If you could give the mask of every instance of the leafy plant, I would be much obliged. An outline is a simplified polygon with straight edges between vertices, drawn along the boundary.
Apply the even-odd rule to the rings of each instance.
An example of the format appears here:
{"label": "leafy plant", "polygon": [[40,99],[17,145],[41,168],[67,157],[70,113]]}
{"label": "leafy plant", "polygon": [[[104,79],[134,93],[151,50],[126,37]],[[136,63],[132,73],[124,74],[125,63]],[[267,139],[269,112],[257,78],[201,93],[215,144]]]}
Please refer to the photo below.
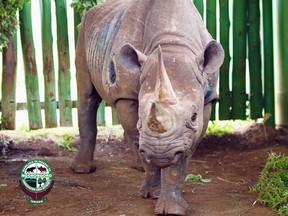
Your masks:
{"label": "leafy plant", "polygon": [[74,136],[71,134],[67,132],[63,134],[63,142],[62,144],[68,151],[75,152],[77,151],[77,149],[73,147],[71,147],[71,143],[72,145],[75,141],[75,136]]}
{"label": "leafy plant", "polygon": [[196,175],[192,174],[188,174],[185,178],[185,182],[194,182],[192,181],[198,182],[200,181],[204,183],[209,183],[213,180],[209,179],[206,179],[202,178],[202,176],[200,174]]}
{"label": "leafy plant", "polygon": [[24,2],[24,0],[0,0],[0,52],[7,45],[9,41],[9,37],[12,36],[17,29],[18,25],[17,13],[18,9],[22,9]]}
{"label": "leafy plant", "polygon": [[71,8],[72,6],[76,11],[76,12],[80,13],[81,16],[85,14],[89,9],[96,5],[104,2],[106,0],[73,0],[71,4]]}
{"label": "leafy plant", "polygon": [[281,216],[288,215],[288,156],[280,155],[275,153],[271,153],[268,158],[267,162],[262,171],[259,177],[259,182],[250,190],[253,192],[258,192],[258,199],[264,204],[269,206]]}

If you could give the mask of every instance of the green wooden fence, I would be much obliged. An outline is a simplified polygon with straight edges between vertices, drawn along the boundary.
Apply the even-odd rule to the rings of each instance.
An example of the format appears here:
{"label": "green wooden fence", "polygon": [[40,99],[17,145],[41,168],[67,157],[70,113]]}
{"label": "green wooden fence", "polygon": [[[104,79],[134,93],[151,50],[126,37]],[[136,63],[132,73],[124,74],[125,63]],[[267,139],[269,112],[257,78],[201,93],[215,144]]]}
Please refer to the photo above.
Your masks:
{"label": "green wooden fence", "polygon": [[[218,114],[219,120],[234,119],[245,119],[248,117],[254,119],[262,118],[267,112],[272,115],[268,122],[269,125],[275,126],[274,70],[273,55],[272,4],[272,0],[218,0],[206,0],[206,5],[204,0],[193,0],[205,22],[208,29],[213,37],[218,39],[224,48],[226,56],[220,71],[219,90],[220,96],[218,106],[218,112],[212,114],[212,120]],[[262,22],[263,33],[260,31],[261,27]],[[260,8],[260,3],[262,3],[262,8]],[[264,60],[262,63],[262,56]]]}
{"label": "green wooden fence", "polygon": [[51,16],[51,1],[43,0],[40,1],[41,15],[41,22],[42,44],[43,72],[44,76],[45,94],[44,100],[45,118],[45,124],[46,128],[57,127],[57,113],[56,115],[57,108],[56,95],[55,80],[55,76],[53,56],[53,44]]}
{"label": "green wooden fence", "polygon": [[25,2],[23,8],[19,14],[21,24],[20,27],[22,50],[24,62],[25,78],[26,89],[27,101],[27,106],[29,122],[30,129],[35,129],[42,128],[41,106],[40,101],[39,90],[38,77],[37,73],[38,73],[35,57],[35,50],[32,30],[31,15],[31,5]]}
{"label": "green wooden fence", "polygon": [[15,129],[15,125],[16,105],[16,97],[15,93],[16,87],[16,76],[17,54],[17,38],[15,33],[9,40],[10,42],[6,48],[4,48],[3,53],[3,66],[2,81],[3,79],[2,86],[2,101],[1,105],[2,111],[2,118],[3,126],[4,128]]}
{"label": "green wooden fence", "polygon": [[231,24],[229,17],[229,0],[220,0],[219,2],[220,14],[220,31],[219,40],[225,51],[225,58],[222,66],[220,69],[219,89],[219,93],[221,96],[219,100],[219,118],[222,119],[230,119],[231,117],[231,113],[230,108],[232,107],[231,92],[229,86],[229,72],[231,57],[229,52],[230,48],[230,42],[229,44],[230,34],[230,22]]}
{"label": "green wooden fence", "polygon": [[[226,57],[220,72],[219,87],[220,98],[212,114],[212,119],[217,118],[221,120],[233,119],[260,118],[266,113],[271,113],[272,117],[269,121],[269,125],[275,125],[274,70],[273,54],[274,50],[273,43],[272,0],[193,0],[212,36],[220,41],[226,53]],[[45,87],[44,102],[40,102],[37,65],[35,59],[35,47],[33,38],[31,21],[32,17],[30,3],[25,3],[24,7],[19,14],[21,24],[20,29],[23,56],[25,68],[25,79],[27,100],[25,105],[17,105],[15,97],[17,53],[15,37],[11,37],[9,46],[3,51],[2,92],[2,125],[8,129],[15,129],[15,115],[16,109],[26,107],[28,111],[30,129],[37,129],[43,127],[41,115],[41,109],[45,109],[45,127],[72,126],[72,108],[76,106],[76,101],[71,101],[70,71],[71,67],[69,44],[73,36],[76,42],[78,31],[77,27],[81,19],[80,14],[74,13],[74,35],[68,34],[67,5],[66,0],[57,0],[53,1],[41,0],[40,3],[42,30],[43,74]],[[53,40],[52,33],[52,3],[55,7],[57,40]],[[102,104],[99,119],[105,122],[104,110],[106,104]],[[57,43],[58,57],[53,56],[53,43]],[[55,57],[59,63],[58,71],[54,70]],[[58,92],[56,88],[56,80],[58,74]],[[57,116],[57,109],[59,109],[59,120]],[[282,64],[288,63],[287,58]],[[283,36],[283,43],[287,39]],[[288,49],[283,49],[284,53]]]}
{"label": "green wooden fence", "polygon": [[279,61],[279,69],[280,71],[278,79],[279,79],[278,88],[277,101],[280,106],[283,107],[278,114],[279,124],[287,128],[288,128],[288,114],[287,110],[288,106],[288,48],[287,50],[288,44],[288,21],[287,23],[288,17],[287,11],[288,5],[288,1],[286,0],[278,0],[277,3],[278,15],[277,13],[278,19],[278,33],[279,37],[278,41]]}

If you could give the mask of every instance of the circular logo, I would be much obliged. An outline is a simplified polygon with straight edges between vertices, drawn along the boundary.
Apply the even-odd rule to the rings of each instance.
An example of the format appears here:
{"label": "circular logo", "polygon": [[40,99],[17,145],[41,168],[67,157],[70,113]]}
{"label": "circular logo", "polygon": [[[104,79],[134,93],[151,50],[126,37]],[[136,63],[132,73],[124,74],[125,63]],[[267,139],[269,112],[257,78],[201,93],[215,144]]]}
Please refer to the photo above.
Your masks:
{"label": "circular logo", "polygon": [[30,161],[25,164],[21,172],[21,181],[25,188],[30,191],[36,193],[38,193],[47,190],[50,186],[53,180],[53,173],[48,163],[44,161],[35,159]]}

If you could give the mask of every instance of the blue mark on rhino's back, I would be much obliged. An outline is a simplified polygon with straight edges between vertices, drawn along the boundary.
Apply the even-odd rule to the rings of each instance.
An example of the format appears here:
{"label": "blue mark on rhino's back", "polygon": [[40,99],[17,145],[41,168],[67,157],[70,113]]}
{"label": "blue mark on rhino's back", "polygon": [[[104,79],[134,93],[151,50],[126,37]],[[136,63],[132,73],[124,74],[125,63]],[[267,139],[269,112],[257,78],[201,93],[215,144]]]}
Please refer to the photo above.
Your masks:
{"label": "blue mark on rhino's back", "polygon": [[108,15],[111,19],[107,19],[106,24],[102,25],[101,30],[98,34],[98,36],[96,40],[96,51],[97,55],[94,57],[96,57],[97,65],[102,67],[102,73],[109,73],[109,77],[111,82],[115,82],[116,77],[116,73],[114,63],[112,62],[112,58],[114,54],[112,52],[113,45],[116,39],[116,37],[118,33],[121,26],[122,20],[125,10],[121,10],[116,13],[115,13]]}
{"label": "blue mark on rhino's back", "polygon": [[111,51],[113,43],[114,43],[116,36],[120,28],[124,11],[123,11],[119,13],[114,17],[107,22],[102,31],[101,38],[99,42],[99,47],[104,51],[103,56],[104,58],[106,54],[106,53]]}

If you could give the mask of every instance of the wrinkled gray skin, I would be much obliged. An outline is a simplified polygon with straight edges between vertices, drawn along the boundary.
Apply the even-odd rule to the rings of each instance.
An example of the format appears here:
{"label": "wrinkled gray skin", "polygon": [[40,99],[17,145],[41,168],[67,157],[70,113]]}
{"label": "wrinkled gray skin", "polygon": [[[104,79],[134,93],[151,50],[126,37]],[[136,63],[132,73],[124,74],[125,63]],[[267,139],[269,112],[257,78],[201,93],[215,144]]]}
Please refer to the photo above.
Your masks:
{"label": "wrinkled gray skin", "polygon": [[119,118],[124,129],[124,135],[133,150],[134,156],[133,166],[139,170],[144,167],[146,174],[146,178],[141,191],[143,197],[158,198],[155,214],[166,214],[185,215],[188,207],[182,196],[182,188],[188,161],[204,134],[210,117],[212,103],[217,99],[216,86],[219,70],[224,58],[224,52],[220,44],[213,40],[202,23],[201,18],[191,0],[112,0],[105,4],[97,6],[90,10],[83,19],[78,39],[76,59],[78,92],[79,96],[79,125],[81,145],[71,167],[76,173],[88,173],[94,170],[92,163],[96,137],[96,114],[98,106],[103,98],[109,104],[117,109]]}

